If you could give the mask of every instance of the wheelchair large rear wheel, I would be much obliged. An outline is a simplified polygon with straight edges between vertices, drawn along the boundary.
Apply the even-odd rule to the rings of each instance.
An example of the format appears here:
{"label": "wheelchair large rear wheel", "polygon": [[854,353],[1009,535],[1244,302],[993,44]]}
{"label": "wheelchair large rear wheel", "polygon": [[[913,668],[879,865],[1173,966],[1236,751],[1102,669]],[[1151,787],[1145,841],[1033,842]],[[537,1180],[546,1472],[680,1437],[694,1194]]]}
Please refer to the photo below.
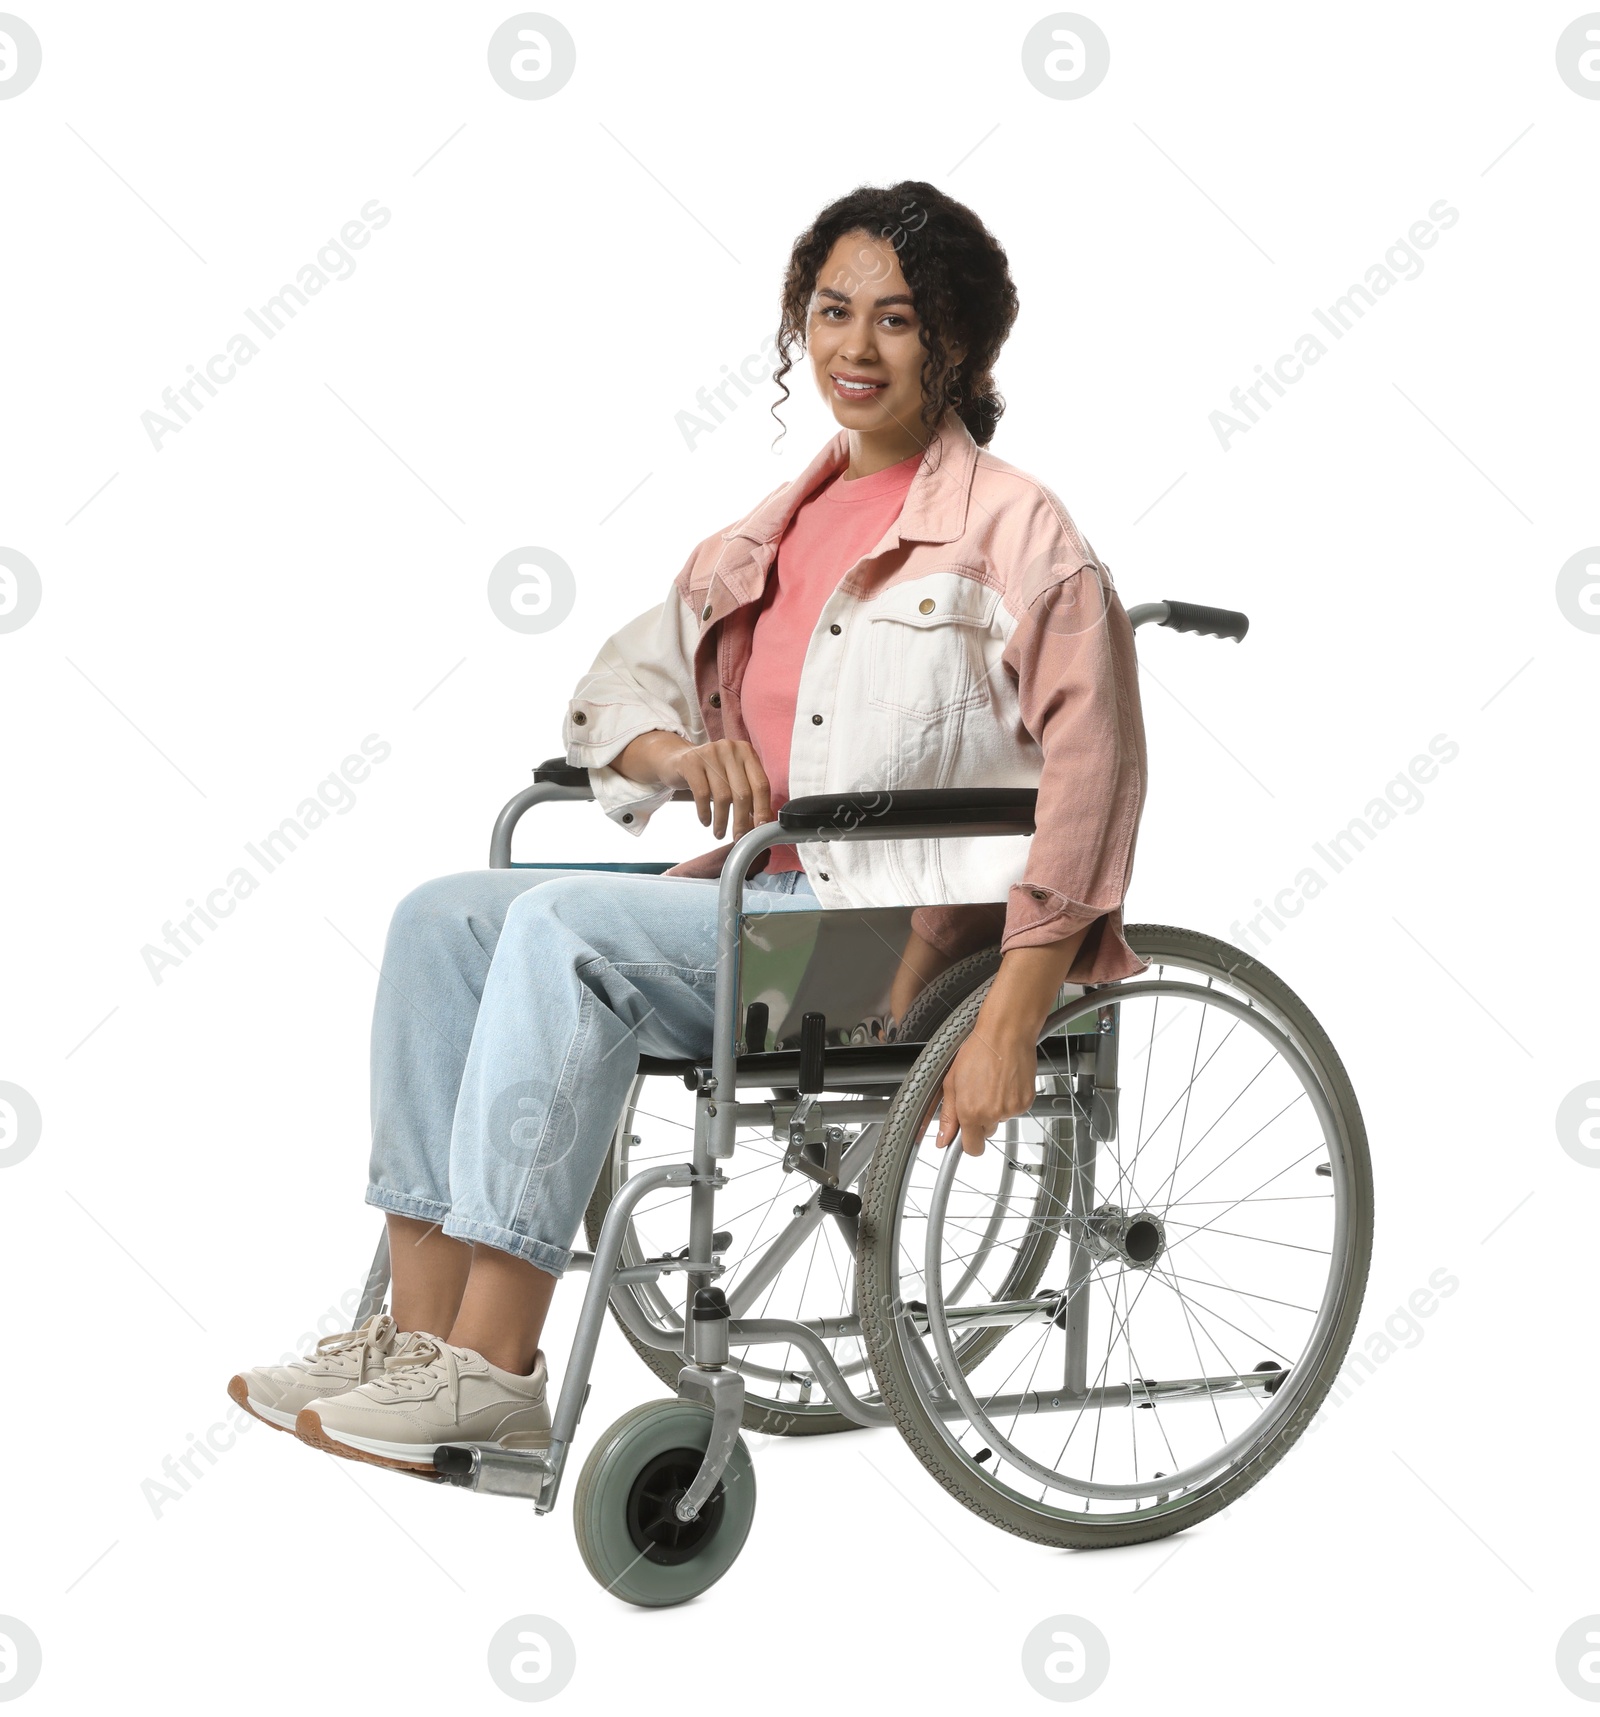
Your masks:
{"label": "wheelchair large rear wheel", "polygon": [[[1086,1548],[1158,1539],[1213,1515],[1264,1477],[1312,1418],[1346,1355],[1367,1277],[1373,1218],[1370,1166],[1360,1110],[1335,1050],[1302,1002],[1270,971],[1242,951],[1192,931],[1136,926],[1127,939],[1152,965],[1135,980],[1097,987],[1052,1015],[1040,1044],[1041,1071],[1034,1106],[975,1157],[935,1147],[942,1081],[971,1031],[988,984],[968,997],[935,1032],[892,1104],[863,1193],[858,1260],[863,1336],[884,1397],[914,1452],[957,1499],[998,1526],[1040,1542]],[[1007,1289],[1007,1250],[1039,1245],[1040,1212],[1000,1196],[1006,1174],[1044,1175],[1065,1156],[1067,1193],[1047,1210],[1050,1257],[1031,1293]],[[970,1267],[974,1235],[989,1235],[997,1207],[1004,1218],[976,1275]]]}

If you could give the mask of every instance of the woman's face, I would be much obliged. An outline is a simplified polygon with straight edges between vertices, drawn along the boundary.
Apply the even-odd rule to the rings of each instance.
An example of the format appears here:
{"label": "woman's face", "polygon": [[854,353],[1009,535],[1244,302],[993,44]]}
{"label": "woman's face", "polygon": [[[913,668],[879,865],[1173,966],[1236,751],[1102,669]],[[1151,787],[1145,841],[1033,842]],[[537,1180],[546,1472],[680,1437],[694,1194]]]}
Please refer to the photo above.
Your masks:
{"label": "woman's face", "polygon": [[[920,375],[926,354],[919,336],[921,325],[893,245],[860,229],[839,238],[819,272],[808,315],[807,343],[818,388],[842,427],[865,434],[897,428],[921,444],[926,434],[919,421],[922,399]],[[963,352],[953,348],[949,361],[958,363]]]}

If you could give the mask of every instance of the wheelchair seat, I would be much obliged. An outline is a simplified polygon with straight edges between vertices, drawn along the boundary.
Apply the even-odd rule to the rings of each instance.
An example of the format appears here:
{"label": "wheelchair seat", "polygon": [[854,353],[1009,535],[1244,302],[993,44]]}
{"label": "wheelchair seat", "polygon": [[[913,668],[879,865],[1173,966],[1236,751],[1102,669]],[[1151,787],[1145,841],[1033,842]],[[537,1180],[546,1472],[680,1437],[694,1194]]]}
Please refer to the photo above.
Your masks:
{"label": "wheelchair seat", "polygon": [[[925,1040],[900,1043],[827,1046],[827,1084],[847,1089],[856,1084],[899,1084],[907,1075],[925,1047]],[[802,1052],[796,1049],[738,1055],[735,1065],[739,1083],[765,1088],[797,1086],[800,1077]],[[710,1072],[711,1057],[667,1058],[641,1054],[638,1059],[638,1073],[649,1076],[679,1076],[690,1090],[698,1088],[700,1071]],[[1067,1073],[1067,1060],[1041,1044],[1037,1052],[1039,1073]]]}
{"label": "wheelchair seat", "polygon": [[[828,1046],[828,1066],[830,1073],[836,1070],[843,1076],[837,1083],[848,1084],[850,1072],[879,1083],[880,1078],[897,1082],[907,1074],[924,1046],[920,1043]],[[801,1052],[797,1049],[746,1054],[736,1057],[736,1068],[741,1084],[794,1086],[800,1074]],[[700,1070],[710,1071],[710,1055],[681,1059],[639,1055],[638,1073],[657,1076],[681,1076],[687,1088],[696,1089]]]}

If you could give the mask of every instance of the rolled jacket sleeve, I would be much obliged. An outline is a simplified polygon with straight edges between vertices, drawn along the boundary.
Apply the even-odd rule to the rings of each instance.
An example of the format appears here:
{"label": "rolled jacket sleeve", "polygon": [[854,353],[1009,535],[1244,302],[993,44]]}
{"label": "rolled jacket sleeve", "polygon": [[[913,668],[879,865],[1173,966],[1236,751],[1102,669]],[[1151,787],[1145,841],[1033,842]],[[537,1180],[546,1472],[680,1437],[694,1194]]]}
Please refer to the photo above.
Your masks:
{"label": "rolled jacket sleeve", "polygon": [[640,734],[658,730],[674,733],[694,744],[704,744],[707,736],[698,709],[693,662],[698,631],[676,583],[663,602],[632,620],[609,638],[573,692],[563,727],[568,764],[588,768],[595,799],[609,819],[635,835],[642,833],[652,815],[672,798],[671,788],[647,788],[611,767],[612,761]]}
{"label": "rolled jacket sleeve", "polygon": [[1077,565],[1057,564],[1024,611],[1000,659],[1015,678],[1022,721],[1043,752],[1035,819],[1023,880],[1009,888],[1001,951],[1057,943],[1087,925],[1092,927],[1067,977],[1074,983],[1099,983],[1135,975],[1147,966],[1123,938],[1121,910],[1128,884],[1146,788],[1146,755],[1132,627],[1104,568],[1092,561]]}

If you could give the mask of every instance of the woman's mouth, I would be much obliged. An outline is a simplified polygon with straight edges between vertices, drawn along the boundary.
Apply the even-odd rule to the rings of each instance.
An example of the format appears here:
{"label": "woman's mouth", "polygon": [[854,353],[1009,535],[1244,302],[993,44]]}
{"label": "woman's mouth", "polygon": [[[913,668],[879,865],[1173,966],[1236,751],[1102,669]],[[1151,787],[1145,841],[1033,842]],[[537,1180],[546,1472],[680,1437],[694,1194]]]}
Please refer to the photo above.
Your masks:
{"label": "woman's mouth", "polygon": [[869,398],[887,389],[887,383],[846,377],[836,373],[830,373],[830,379],[833,383],[837,397],[858,401]]}

